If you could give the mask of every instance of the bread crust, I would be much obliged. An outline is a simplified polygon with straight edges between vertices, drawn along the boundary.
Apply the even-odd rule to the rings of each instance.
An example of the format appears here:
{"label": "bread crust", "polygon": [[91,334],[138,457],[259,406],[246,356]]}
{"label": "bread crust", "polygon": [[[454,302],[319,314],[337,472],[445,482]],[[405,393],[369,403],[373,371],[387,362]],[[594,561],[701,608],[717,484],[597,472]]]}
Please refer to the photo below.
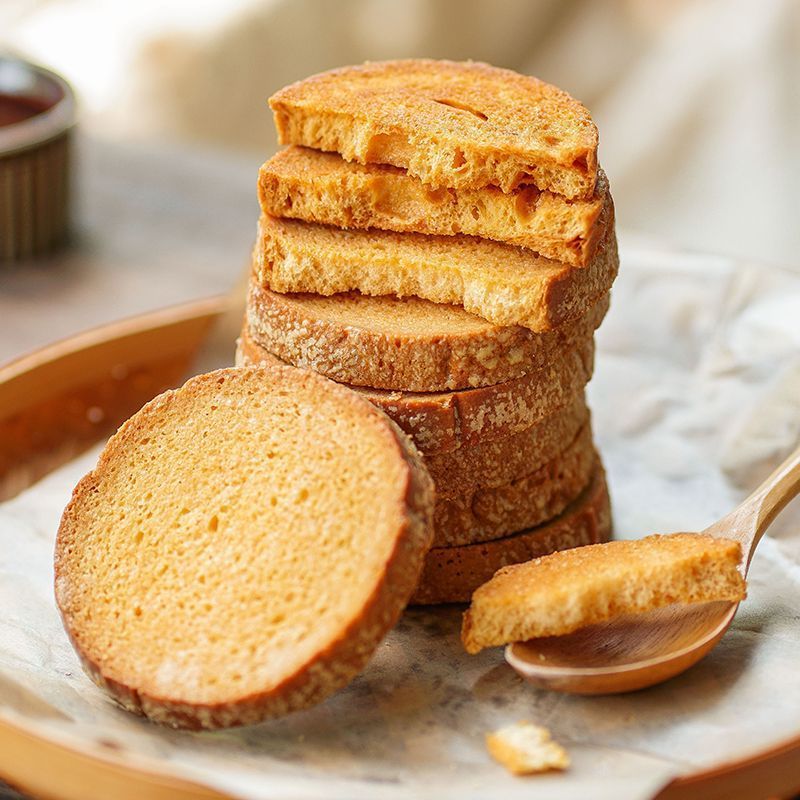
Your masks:
{"label": "bread crust", "polygon": [[281,143],[338,152],[348,161],[389,164],[406,170],[432,187],[478,188],[494,184],[506,192],[530,183],[571,199],[592,197],[597,177],[597,130],[587,110],[562,90],[534,78],[478,62],[460,62],[411,59],[346,67],[315,75],[279,90],[269,101]]}
{"label": "bread crust", "polygon": [[462,235],[438,236],[377,230],[345,230],[301,221],[261,216],[253,260],[257,283],[278,293],[307,292],[326,296],[354,291],[369,295],[415,296],[437,303],[463,306],[465,310],[499,326],[520,325],[536,332],[548,331],[584,316],[610,289],[618,270],[619,264],[612,209],[602,213],[600,241],[591,263],[580,269],[542,257],[521,248]]}
{"label": "bread crust", "polygon": [[571,442],[590,418],[583,393],[579,393],[566,405],[532,426],[510,436],[477,442],[446,453],[426,454],[425,462],[437,488],[437,499],[473,490],[477,487],[489,488],[505,486],[530,474],[558,456],[564,450],[564,442]]}
{"label": "bread crust", "polygon": [[280,151],[260,168],[258,187],[260,203],[263,212],[272,216],[297,219],[345,228],[366,229],[370,228],[435,235],[465,234],[489,239],[530,249],[545,257],[578,267],[587,266],[596,250],[600,228],[596,224],[608,195],[608,181],[602,170],[598,171],[597,184],[592,199],[569,201],[559,195],[530,186],[506,193],[493,186],[476,189],[432,189],[405,171],[385,165],[363,165],[343,160],[339,155],[291,145]]}
{"label": "bread crust", "polygon": [[[460,447],[505,437],[529,428],[569,403],[584,390],[593,370],[594,342],[590,338],[546,367],[517,379],[493,386],[449,392],[428,393],[392,392],[364,387],[352,387],[356,392],[386,413],[412,438],[417,448],[425,455],[450,452]],[[277,357],[255,343],[245,328],[237,344],[236,364],[280,363]]]}
{"label": "bread crust", "polygon": [[257,280],[251,280],[247,306],[247,321],[251,339],[289,364],[318,372],[338,382],[390,390],[430,392],[488,386],[519,378],[548,364],[564,350],[592,336],[609,308],[609,295],[604,295],[581,318],[547,332],[537,334],[521,326],[498,327],[455,306],[437,304],[417,298],[371,297],[356,292],[328,297],[310,294],[280,294],[261,286]]}
{"label": "bread crust", "polygon": [[610,503],[604,472],[598,460],[592,481],[579,498],[554,520],[532,529],[489,542],[455,547],[435,547],[428,552],[420,581],[410,603],[423,605],[459,602],[468,602],[475,590],[489,579],[501,568],[557,551],[605,541],[610,538],[612,528]]}
{"label": "bread crust", "polygon": [[[154,399],[120,428],[106,446],[95,469],[79,482],[63,515],[56,542],[55,559],[56,599],[66,630],[89,676],[128,710],[164,724],[189,729],[216,728],[250,724],[312,705],[342,686],[363,668],[385,633],[394,625],[414,588],[432,535],[433,484],[416,449],[404,434],[382,414],[349,390],[311,373],[280,365],[239,370],[227,369],[192,378],[179,390],[169,391]],[[221,380],[230,387],[245,385],[257,393],[260,382],[274,381],[298,391],[318,393],[321,402],[337,402],[345,413],[357,415],[361,424],[373,428],[385,442],[388,457],[402,462],[403,478],[394,508],[386,509],[390,519],[396,520],[391,553],[380,574],[373,576],[373,588],[359,613],[347,622],[308,661],[273,687],[241,696],[232,691],[229,701],[210,704],[187,701],[176,686],[175,696],[157,695],[134,686],[114,671],[76,623],[74,582],[81,579],[75,573],[81,547],[81,517],[87,497],[103,490],[103,478],[123,450],[154,427],[163,415],[178,412],[182,397],[189,393],[204,393]]]}
{"label": "bread crust", "polygon": [[434,547],[449,547],[491,541],[521,530],[532,528],[554,518],[579,496],[591,479],[596,457],[592,439],[591,426],[587,424],[559,455],[535,470],[504,485],[493,487],[477,487],[472,490],[452,491],[448,497],[437,491],[434,519]]}

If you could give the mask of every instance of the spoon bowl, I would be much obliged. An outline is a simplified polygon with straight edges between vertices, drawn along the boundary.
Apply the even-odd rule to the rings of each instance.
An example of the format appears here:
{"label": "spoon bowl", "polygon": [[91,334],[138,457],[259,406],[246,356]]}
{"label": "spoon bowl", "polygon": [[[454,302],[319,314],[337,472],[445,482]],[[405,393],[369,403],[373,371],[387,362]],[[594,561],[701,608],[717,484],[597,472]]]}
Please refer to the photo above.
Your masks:
{"label": "spoon bowl", "polygon": [[706,655],[724,635],[733,620],[738,604],[719,601],[686,606],[672,605],[643,614],[622,616],[607,622],[589,626],[567,635],[540,638],[508,645],[505,652],[506,661],[527,681],[540,688],[586,695],[630,692],[662,682],[686,670]]}
{"label": "spoon bowl", "polygon": [[[547,637],[508,644],[505,653],[506,661],[526,680],[541,688],[586,695],[630,692],[662,682],[688,669],[710,652],[731,625],[739,603],[720,601],[690,605],[671,605],[642,614],[624,616],[582,628],[568,635]],[[756,547],[767,528],[782,509],[800,490],[800,448],[797,448],[739,507],[704,531],[707,535],[737,540],[741,545],[742,559],[739,569],[745,578]]]}

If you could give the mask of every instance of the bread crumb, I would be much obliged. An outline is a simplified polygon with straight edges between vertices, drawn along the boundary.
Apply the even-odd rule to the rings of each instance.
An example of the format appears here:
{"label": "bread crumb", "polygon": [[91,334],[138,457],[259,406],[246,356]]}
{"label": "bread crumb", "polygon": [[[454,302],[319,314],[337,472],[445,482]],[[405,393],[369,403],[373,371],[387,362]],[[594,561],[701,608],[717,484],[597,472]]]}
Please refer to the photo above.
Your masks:
{"label": "bread crumb", "polygon": [[491,756],[515,775],[524,775],[566,769],[570,763],[569,757],[565,749],[552,739],[548,729],[524,720],[490,733],[486,734],[486,746]]}

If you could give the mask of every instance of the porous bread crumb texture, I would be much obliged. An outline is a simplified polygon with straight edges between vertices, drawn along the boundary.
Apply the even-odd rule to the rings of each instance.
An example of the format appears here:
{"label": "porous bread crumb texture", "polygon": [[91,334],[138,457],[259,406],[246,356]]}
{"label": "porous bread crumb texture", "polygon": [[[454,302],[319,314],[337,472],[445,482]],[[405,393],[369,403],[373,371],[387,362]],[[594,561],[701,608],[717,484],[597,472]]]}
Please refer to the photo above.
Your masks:
{"label": "porous bread crumb texture", "polygon": [[612,531],[610,502],[604,472],[598,458],[592,481],[585,491],[557,518],[535,528],[489,542],[453,547],[434,547],[427,553],[421,578],[409,603],[426,605],[443,603],[468,602],[474,591],[488,580],[502,567],[527,561],[546,554],[608,540]]}
{"label": "porous bread crumb texture", "polygon": [[494,184],[506,193],[529,183],[572,199],[591,199],[597,179],[597,130],[586,108],[563,91],[537,79],[481,63],[426,60],[405,60],[346,67],[316,75],[279,90],[270,100],[280,142],[340,153],[347,161],[388,164],[405,169],[432,188],[477,189]]}
{"label": "porous bread crumb texture", "polygon": [[260,286],[257,280],[251,280],[247,300],[247,324],[252,341],[294,366],[310,369],[339,382],[390,390],[429,392],[488,386],[514,379],[546,366],[564,350],[591,337],[609,309],[609,295],[605,295],[579,319],[547,332],[537,334],[521,326],[499,327],[456,306],[432,303],[415,297],[369,296],[354,292],[329,296],[306,294],[280,294]]}
{"label": "porous bread crumb texture", "polygon": [[595,452],[592,440],[591,426],[587,424],[557,456],[539,468],[507,484],[494,487],[478,487],[471,491],[462,489],[457,484],[437,486],[434,516],[434,547],[454,546],[489,541],[541,524],[555,517],[577,498],[590,481],[595,462]]}
{"label": "porous bread crumb texture", "polygon": [[[505,437],[526,429],[563,407],[583,391],[593,370],[594,340],[590,339],[579,346],[564,353],[547,367],[514,380],[493,386],[449,392],[430,393],[394,392],[363,387],[350,387],[385,413],[410,436],[419,450],[425,454],[449,452],[463,446]],[[255,343],[245,328],[237,344],[236,363],[242,365],[281,363],[277,357]]]}
{"label": "porous bread crumb texture", "polygon": [[619,262],[613,222],[613,206],[601,215],[598,247],[589,265],[580,269],[542,257],[521,248],[464,235],[440,236],[377,230],[343,230],[329,226],[261,215],[253,258],[254,274],[259,285],[280,293],[313,293],[327,296],[355,290],[367,295],[415,296],[436,303],[460,306],[498,326],[520,325],[536,332],[548,331],[584,316],[610,289],[618,270]]}
{"label": "porous bread crumb texture", "polygon": [[724,600],[737,603],[746,596],[746,584],[738,569],[742,549],[737,541],[693,533],[653,535],[635,541],[617,541],[555,554],[500,570],[491,580],[476,590],[463,621],[462,642],[469,653],[479,652],[482,648],[541,637],[567,634],[584,627],[628,614],[636,614],[676,603],[687,604]]}
{"label": "porous bread crumb texture", "polygon": [[586,266],[596,250],[599,229],[595,225],[608,195],[608,181],[600,169],[594,194],[590,200],[570,200],[530,185],[506,194],[494,185],[479,189],[431,188],[403,170],[383,165],[363,165],[345,161],[338,155],[292,145],[280,151],[260,168],[258,188],[261,208],[266,214],[347,228],[366,229],[370,228],[438,235],[467,234],[528,248],[548,258],[575,266]]}
{"label": "porous bread crumb texture", "polygon": [[320,377],[288,367],[221,370],[189,380],[181,389],[163,394],[145,406],[110,439],[95,468],[77,486],[63,516],[56,543],[54,588],[65,626],[90,675],[129,710],[176,727],[211,728],[252,723],[314,704],[348,682],[364,665],[387,630],[394,624],[415,586],[432,534],[433,486],[414,446],[385,416],[351,392]]}
{"label": "porous bread crumb texture", "polygon": [[583,393],[579,393],[564,406],[530,427],[509,436],[481,441],[460,447],[450,452],[425,454],[425,463],[437,488],[437,498],[471,490],[476,487],[492,488],[511,483],[537,470],[562,452],[565,442],[571,442],[590,418]]}
{"label": "porous bread crumb texture", "polygon": [[521,721],[485,735],[486,747],[493,759],[508,769],[513,775],[526,775],[556,770],[563,770],[569,767],[570,761],[566,750],[559,744],[551,739],[550,730],[527,721]]}

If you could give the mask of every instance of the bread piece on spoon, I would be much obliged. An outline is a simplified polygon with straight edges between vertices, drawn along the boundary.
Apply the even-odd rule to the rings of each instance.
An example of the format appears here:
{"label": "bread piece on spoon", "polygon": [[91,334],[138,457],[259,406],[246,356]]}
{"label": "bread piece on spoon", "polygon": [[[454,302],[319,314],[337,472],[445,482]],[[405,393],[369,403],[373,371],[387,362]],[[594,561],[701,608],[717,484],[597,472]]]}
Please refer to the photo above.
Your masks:
{"label": "bread piece on spoon", "polygon": [[669,535],[653,535],[640,540],[602,543],[556,553],[499,570],[492,579],[477,589],[463,621],[462,642],[469,653],[477,653],[483,648],[544,637],[565,635],[587,626],[625,615],[642,613],[676,603],[691,604],[723,600],[737,603],[746,596],[746,584],[740,572],[741,546],[736,541],[694,533],[681,533]]}

